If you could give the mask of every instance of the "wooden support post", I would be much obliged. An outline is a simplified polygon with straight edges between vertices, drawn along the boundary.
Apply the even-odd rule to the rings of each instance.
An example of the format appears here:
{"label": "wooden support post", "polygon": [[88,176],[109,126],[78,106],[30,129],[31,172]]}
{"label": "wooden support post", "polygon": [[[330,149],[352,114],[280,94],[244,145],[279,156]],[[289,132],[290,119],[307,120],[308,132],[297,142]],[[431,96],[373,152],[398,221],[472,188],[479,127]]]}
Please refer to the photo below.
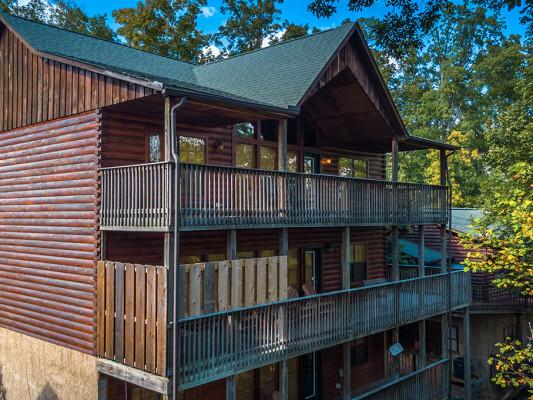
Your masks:
{"label": "wooden support post", "polygon": [[[343,289],[349,289],[351,285],[350,272],[350,253],[351,243],[350,227],[344,227],[342,233],[342,281]],[[351,387],[351,348],[352,342],[343,343],[343,399],[346,400],[351,399],[352,388]]]}
{"label": "wooden support post", "polygon": [[98,385],[98,400],[107,400],[107,394],[108,380],[107,376],[103,374],[99,374]]}
{"label": "wooden support post", "polygon": [[[230,229],[227,234],[227,257],[229,260],[233,260],[237,259],[237,231],[234,229]],[[226,378],[226,400],[236,400],[236,375],[232,375]]]}
{"label": "wooden support post", "polygon": [[[394,137],[392,141],[391,162],[391,179],[394,185],[393,190],[394,218],[395,224],[394,222],[391,228],[392,240],[392,267],[391,276],[393,281],[397,281],[400,280],[399,260],[399,228],[397,224],[397,217],[399,216],[398,203],[398,192],[396,184],[399,178],[399,147],[398,138]],[[398,355],[393,358],[393,372],[394,376],[398,376],[400,371],[400,359]],[[399,327],[395,327],[392,332],[392,343],[399,343]],[[400,314],[399,303],[400,303],[399,298],[395,298],[396,308],[396,315]],[[396,291],[397,295],[399,296],[399,291]]]}
{"label": "wooden support post", "polygon": [[470,312],[469,307],[466,307],[464,311],[464,318],[463,329],[464,333],[463,337],[464,353],[464,386],[465,400],[471,400],[472,396],[471,389],[471,362],[470,339]]}
{"label": "wooden support post", "polygon": [[392,139],[391,164],[391,179],[394,183],[398,181],[399,169],[399,150],[398,139],[399,138],[395,137]]}
{"label": "wooden support post", "polygon": [[288,160],[287,153],[287,119],[280,119],[278,122],[278,131],[277,135],[278,147],[278,170],[283,171],[287,171],[287,164]]}
{"label": "wooden support post", "polygon": [[[422,224],[418,228],[418,273],[419,277],[425,277],[425,237],[424,239],[425,228]],[[419,363],[418,368],[422,368],[426,366],[427,360],[427,356],[426,352],[427,348],[426,343],[426,319],[419,321]],[[425,290],[423,283],[421,286],[420,300],[421,304],[425,303],[424,289]]]}
{"label": "wooden support post", "polygon": [[[289,383],[288,382],[288,361],[284,360],[278,364],[279,376],[279,388],[280,400],[288,400]],[[280,230],[279,239],[279,256],[288,256],[288,228],[284,228]],[[283,315],[280,323],[284,326],[286,321]]]}
{"label": "wooden support post", "polygon": [[447,314],[443,314],[441,317],[442,334],[441,341],[441,349],[442,349],[441,353],[442,358],[447,358],[448,356],[448,335],[449,331],[448,326],[448,321]]}

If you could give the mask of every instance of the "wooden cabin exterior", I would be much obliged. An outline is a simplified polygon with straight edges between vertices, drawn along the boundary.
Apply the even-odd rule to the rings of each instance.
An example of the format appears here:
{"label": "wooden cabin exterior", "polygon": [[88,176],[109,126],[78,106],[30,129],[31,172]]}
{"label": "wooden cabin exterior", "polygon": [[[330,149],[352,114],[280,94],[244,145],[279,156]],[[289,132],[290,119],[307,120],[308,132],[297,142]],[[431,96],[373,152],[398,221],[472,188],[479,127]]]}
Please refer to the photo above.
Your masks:
{"label": "wooden cabin exterior", "polygon": [[[191,65],[0,13],[0,333],[26,349],[34,339],[47,348],[39,381],[28,396],[19,387],[14,357],[0,356],[9,397],[34,398],[44,390],[53,390],[59,398],[117,399],[170,397],[189,399],[385,399],[409,393],[425,399],[445,396],[449,377],[446,328],[449,313],[466,308],[470,301],[470,276],[462,271],[426,276],[423,264],[416,279],[400,279],[398,240],[400,226],[438,226],[444,267],[446,250],[445,229],[449,216],[446,182],[447,155],[454,147],[410,136],[405,129],[358,26],[350,25],[203,66]],[[441,152],[441,186],[398,182],[399,152],[423,149]],[[396,357],[388,349],[415,329],[418,346]],[[52,372],[77,385],[50,384],[46,375]],[[67,358],[84,364],[83,372],[73,377]],[[386,252],[389,245],[393,255],[392,275],[388,277]],[[429,343],[437,337],[441,347]]]}

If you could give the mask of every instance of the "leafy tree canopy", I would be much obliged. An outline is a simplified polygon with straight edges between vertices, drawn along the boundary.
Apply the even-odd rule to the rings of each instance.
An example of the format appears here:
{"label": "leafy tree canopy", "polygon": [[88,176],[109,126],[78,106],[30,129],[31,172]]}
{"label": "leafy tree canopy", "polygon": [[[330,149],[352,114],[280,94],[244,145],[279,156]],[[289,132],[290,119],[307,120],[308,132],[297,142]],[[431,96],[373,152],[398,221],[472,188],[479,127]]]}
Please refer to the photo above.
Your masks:
{"label": "leafy tree canopy", "polygon": [[[219,27],[219,32],[215,35],[217,46],[220,47],[225,55],[236,54],[261,48],[265,41],[276,41],[275,35],[282,31],[285,27],[289,25],[286,21],[281,21],[281,10],[277,7],[284,0],[224,0],[221,6],[221,13],[227,16],[225,24]],[[301,33],[302,28],[292,25],[289,35]]]}
{"label": "leafy tree canopy", "polygon": [[[419,48],[424,45],[424,38],[439,22],[453,2],[449,0],[433,0],[422,2],[415,0],[406,0],[402,1],[392,0],[384,0],[387,11],[383,18],[371,27],[371,32],[378,40],[380,45],[386,48],[392,53],[398,56],[407,52],[413,47]],[[522,16],[520,21],[528,27],[528,35],[532,36],[533,32],[531,25],[533,21],[533,1],[529,0],[474,0],[472,4],[481,6],[487,9],[498,11],[504,8],[509,9],[520,8]],[[329,17],[337,12],[339,0],[311,0],[307,7],[310,12],[319,17]],[[348,0],[348,10],[359,12],[375,5],[378,0]]]}
{"label": "leafy tree canopy", "polygon": [[203,48],[208,45],[209,36],[202,33],[197,26],[197,20],[203,6],[208,5],[206,0],[147,0],[139,1],[135,7],[114,10],[112,14],[119,27],[116,32],[124,38],[128,45],[164,56],[175,58],[185,61],[197,61],[201,54]]}
{"label": "leafy tree canopy", "polygon": [[108,40],[116,40],[116,33],[106,24],[106,14],[98,14],[93,16],[89,16],[78,6],[74,3],[68,0],[61,0],[52,4],[45,0],[32,0],[24,5],[19,5],[15,0],[0,0],[0,9],[15,15],[36,21],[53,25],[76,32],[81,33]]}

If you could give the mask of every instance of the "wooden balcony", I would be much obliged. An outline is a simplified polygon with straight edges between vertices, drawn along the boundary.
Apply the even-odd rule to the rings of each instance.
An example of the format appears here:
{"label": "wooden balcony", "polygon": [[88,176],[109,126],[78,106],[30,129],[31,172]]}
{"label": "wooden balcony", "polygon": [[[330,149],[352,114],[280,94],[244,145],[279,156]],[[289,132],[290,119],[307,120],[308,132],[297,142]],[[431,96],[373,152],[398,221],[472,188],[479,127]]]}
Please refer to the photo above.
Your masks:
{"label": "wooden balcony", "polygon": [[[447,282],[449,278],[446,273],[430,276],[297,298],[199,315],[194,315],[180,320],[178,324],[180,340],[179,380],[181,389],[189,388],[235,374],[315,351],[398,326],[403,325],[444,313],[448,310]],[[452,310],[467,306],[470,302],[470,285],[469,274],[459,271],[450,275],[452,289],[451,300]]]}
{"label": "wooden balcony", "polygon": [[[203,165],[181,164],[180,190],[181,194],[181,230],[315,226],[376,226],[390,224],[427,224],[446,223],[446,187],[324,175],[281,172]],[[172,187],[171,164],[165,163],[102,169],[101,230],[153,230],[158,231],[171,229],[171,202]]]}

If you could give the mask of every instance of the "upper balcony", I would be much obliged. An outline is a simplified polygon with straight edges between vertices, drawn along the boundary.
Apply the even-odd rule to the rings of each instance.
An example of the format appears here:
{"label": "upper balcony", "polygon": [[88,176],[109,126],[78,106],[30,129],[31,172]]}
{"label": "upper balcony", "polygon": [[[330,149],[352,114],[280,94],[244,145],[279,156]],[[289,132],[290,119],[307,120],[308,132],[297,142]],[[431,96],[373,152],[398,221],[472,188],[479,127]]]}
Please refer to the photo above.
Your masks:
{"label": "upper balcony", "polygon": [[[180,230],[247,228],[312,227],[323,226],[375,226],[393,224],[441,224],[447,222],[446,187],[378,180],[350,178],[332,175],[271,171],[207,165],[181,164],[180,175],[181,206],[180,213]],[[101,230],[130,230],[167,231],[172,229],[173,165],[168,162],[101,169]]]}

